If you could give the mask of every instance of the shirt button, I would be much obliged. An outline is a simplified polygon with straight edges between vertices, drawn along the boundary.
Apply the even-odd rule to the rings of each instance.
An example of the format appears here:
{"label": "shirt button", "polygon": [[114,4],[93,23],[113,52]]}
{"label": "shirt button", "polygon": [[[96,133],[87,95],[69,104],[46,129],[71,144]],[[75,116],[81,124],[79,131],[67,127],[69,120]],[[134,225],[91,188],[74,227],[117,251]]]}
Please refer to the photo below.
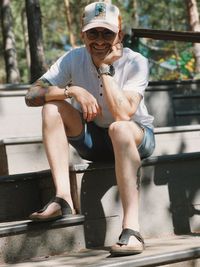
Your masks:
{"label": "shirt button", "polygon": [[104,94],[100,93],[100,97],[101,96]]}
{"label": "shirt button", "polygon": [[100,76],[97,77],[100,79]]}
{"label": "shirt button", "polygon": [[100,86],[101,87],[103,87],[102,83]]}

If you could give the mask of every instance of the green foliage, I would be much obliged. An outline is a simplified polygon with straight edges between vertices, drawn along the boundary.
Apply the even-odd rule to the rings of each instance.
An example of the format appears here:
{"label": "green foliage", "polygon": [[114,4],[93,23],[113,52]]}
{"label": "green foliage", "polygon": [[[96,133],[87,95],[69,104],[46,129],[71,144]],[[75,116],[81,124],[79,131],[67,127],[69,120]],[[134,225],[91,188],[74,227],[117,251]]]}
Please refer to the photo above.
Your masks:
{"label": "green foliage", "polygon": [[145,39],[139,38],[141,39],[136,39],[132,46],[133,50],[139,52],[149,59],[150,65],[150,80],[161,80],[190,79],[195,76],[195,62],[193,54],[193,47],[191,43],[186,43],[170,41],[157,41],[153,40],[149,41]]}
{"label": "green foliage", "polygon": [[[182,0],[173,0],[167,1],[163,0],[157,1],[153,0],[112,0],[112,3],[117,5],[120,9],[122,13],[124,29],[126,33],[130,34],[131,29],[136,27],[137,22],[139,28],[144,28],[170,30],[184,31],[188,29],[185,2]],[[157,41],[148,39],[144,40],[135,40],[134,44],[130,41],[130,37],[125,39],[126,45],[140,52],[150,59],[151,65],[151,80],[158,79],[190,78],[194,76],[194,61],[192,48],[191,44]],[[65,52],[66,46],[69,45],[69,34],[67,26],[66,19],[64,0],[40,0],[40,4],[42,15],[42,24],[44,48],[47,64],[49,65]],[[29,79],[29,72],[26,61],[25,47],[21,13],[25,5],[25,0],[11,0],[11,6],[13,15],[15,36],[19,67],[22,78],[22,82],[26,83]],[[70,0],[72,21],[72,29],[75,36],[77,44],[81,44],[80,31],[82,10],[85,5],[94,1],[89,0]],[[1,63],[0,76],[0,82],[4,82],[4,67]],[[2,37],[0,34],[0,51],[1,55],[0,62],[3,62]],[[137,1],[137,10],[134,10],[133,5],[134,1]],[[175,66],[173,70],[162,66]],[[136,14],[138,18],[138,22],[134,21]],[[198,0],[198,5],[200,9],[200,1]],[[166,62],[168,64],[160,64]]]}
{"label": "green foliage", "polygon": [[139,9],[139,13],[140,23],[141,27],[156,29],[169,30],[178,30],[176,31],[186,30],[186,17],[187,17],[186,13],[185,2],[183,5],[183,0],[172,0],[167,2],[163,0],[159,1],[148,0],[148,1],[144,0],[140,0],[139,2],[138,0]]}
{"label": "green foliage", "polygon": [[47,0],[49,1],[44,0],[40,0],[41,11],[42,15],[43,36],[45,51],[58,47],[58,48],[62,47],[62,37],[67,34],[67,29],[64,11],[64,5],[63,0],[56,0],[56,4],[55,5],[55,0]]}
{"label": "green foliage", "polygon": [[[188,79],[195,77],[195,63],[193,53],[192,45],[184,42],[164,41],[157,41],[149,39],[144,40],[140,38],[140,40],[135,40],[134,43],[125,43],[131,48],[141,53],[149,59],[150,63],[150,79],[153,80]],[[140,28],[158,29],[165,30],[185,31],[188,29],[186,8],[185,1],[183,5],[183,0],[172,0],[167,2],[163,0],[159,1],[149,0],[137,0],[138,11],[137,9],[139,19],[138,26]],[[123,10],[123,12],[129,12],[130,8],[130,2],[134,1],[129,1],[129,10]],[[127,14],[122,15],[126,18]],[[200,8],[200,0],[198,3]]]}

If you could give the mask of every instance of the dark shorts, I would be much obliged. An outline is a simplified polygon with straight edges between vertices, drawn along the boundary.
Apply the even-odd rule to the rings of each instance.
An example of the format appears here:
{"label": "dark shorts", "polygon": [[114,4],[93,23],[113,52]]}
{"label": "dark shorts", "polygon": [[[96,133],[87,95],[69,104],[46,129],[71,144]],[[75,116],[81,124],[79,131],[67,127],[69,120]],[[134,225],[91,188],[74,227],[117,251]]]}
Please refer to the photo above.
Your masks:
{"label": "dark shorts", "polygon": [[[114,155],[112,143],[108,133],[108,128],[102,128],[98,126],[93,122],[84,123],[84,130],[79,136],[75,137],[68,137],[69,142],[77,151],[82,158],[87,160],[96,162],[97,161],[114,161]],[[144,137],[141,143],[138,147],[138,151],[140,155],[141,159],[148,157],[153,153],[155,146],[155,140],[153,131],[151,128],[138,124],[144,131]]]}

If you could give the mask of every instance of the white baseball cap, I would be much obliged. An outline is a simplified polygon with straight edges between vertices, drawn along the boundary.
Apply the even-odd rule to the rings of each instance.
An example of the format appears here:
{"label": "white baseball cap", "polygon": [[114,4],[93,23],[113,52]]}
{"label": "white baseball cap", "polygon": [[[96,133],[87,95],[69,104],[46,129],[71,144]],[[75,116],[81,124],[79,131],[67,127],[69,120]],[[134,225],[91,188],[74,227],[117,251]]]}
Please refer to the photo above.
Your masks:
{"label": "white baseball cap", "polygon": [[100,27],[106,28],[116,33],[118,33],[121,28],[121,18],[119,9],[114,5],[104,2],[94,2],[94,3],[87,5],[84,10],[82,24],[82,32],[84,32],[88,30],[93,28]]}

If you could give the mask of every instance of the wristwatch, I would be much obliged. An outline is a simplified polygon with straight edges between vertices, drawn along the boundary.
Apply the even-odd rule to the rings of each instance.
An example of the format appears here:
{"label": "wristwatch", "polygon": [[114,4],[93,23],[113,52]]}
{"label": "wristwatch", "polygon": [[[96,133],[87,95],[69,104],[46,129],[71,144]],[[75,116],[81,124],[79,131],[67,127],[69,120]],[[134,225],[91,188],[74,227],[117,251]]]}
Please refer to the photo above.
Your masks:
{"label": "wristwatch", "polygon": [[104,74],[112,76],[114,76],[115,72],[114,66],[112,65],[105,65],[107,66],[102,66],[98,68],[98,72],[100,76]]}

